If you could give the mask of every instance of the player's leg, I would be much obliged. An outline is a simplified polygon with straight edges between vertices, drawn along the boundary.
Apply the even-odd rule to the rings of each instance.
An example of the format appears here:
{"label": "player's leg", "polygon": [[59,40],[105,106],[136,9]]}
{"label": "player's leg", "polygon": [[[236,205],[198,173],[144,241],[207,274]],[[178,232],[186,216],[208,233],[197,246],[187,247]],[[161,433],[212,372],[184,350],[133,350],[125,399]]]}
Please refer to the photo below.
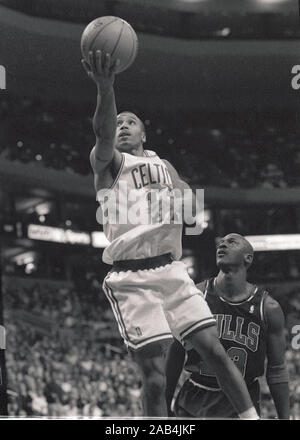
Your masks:
{"label": "player's leg", "polygon": [[165,393],[166,381],[165,372],[166,354],[169,346],[173,339],[167,339],[160,341],[151,343],[135,351],[131,351],[132,358],[138,365],[141,371],[143,382],[143,408],[145,416],[158,417],[167,417],[167,407],[165,397]]}
{"label": "player's leg", "polygon": [[178,404],[177,408],[176,406],[175,417],[180,418],[190,418],[195,417],[191,414],[184,408]]}
{"label": "player's leg", "polygon": [[[196,406],[196,410],[201,410],[202,404],[201,399],[199,399],[194,390],[195,389],[191,390],[191,385],[187,379],[183,384],[177,395],[175,399],[174,406],[174,415],[177,417],[187,417],[189,418],[196,417],[195,413],[195,404]],[[191,410],[191,406],[193,410]]]}
{"label": "player's leg", "polygon": [[255,418],[257,415],[255,410],[245,383],[240,372],[231,360],[225,351],[219,340],[215,326],[210,326],[199,330],[192,333],[186,337],[186,341],[190,343],[199,354],[210,369],[215,372],[219,383],[223,391],[227,396],[236,410],[240,417]]}
{"label": "player's leg", "polygon": [[168,284],[165,290],[165,313],[171,329],[174,335],[177,339],[191,344],[200,355],[208,366],[215,372],[221,387],[241,417],[258,417],[254,408],[245,383],[240,372],[226,353],[219,340],[215,324],[215,320],[206,302],[202,293],[198,290],[188,274],[186,268],[182,262],[177,261],[168,266],[168,275],[172,282]]}
{"label": "player's leg", "polygon": [[110,273],[104,281],[103,286],[106,294],[111,304],[121,335],[133,358],[140,368],[143,384],[143,398],[144,416],[161,417],[167,416],[167,408],[165,398],[165,371],[166,353],[169,345],[173,339],[169,326],[164,313],[161,295],[161,291],[152,289],[150,282],[155,271],[141,270],[137,272],[130,271],[119,273]]}
{"label": "player's leg", "polygon": [[174,405],[174,412],[177,417],[181,417],[210,418],[218,419],[229,418],[239,418],[237,413],[225,394],[220,390],[212,390],[203,388],[192,380],[191,379],[187,379],[180,390],[176,398]]}
{"label": "player's leg", "polygon": [[249,393],[252,401],[257,412],[259,416],[261,415],[261,411],[260,404],[261,406],[261,401],[260,384],[258,379],[256,379],[252,384],[248,386]]}

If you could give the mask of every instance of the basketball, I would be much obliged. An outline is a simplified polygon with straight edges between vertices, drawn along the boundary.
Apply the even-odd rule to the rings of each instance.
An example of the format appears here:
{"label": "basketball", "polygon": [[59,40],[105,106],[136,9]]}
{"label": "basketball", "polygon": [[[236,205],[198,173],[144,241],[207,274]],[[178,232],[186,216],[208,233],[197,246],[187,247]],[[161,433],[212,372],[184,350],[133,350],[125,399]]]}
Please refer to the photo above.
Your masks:
{"label": "basketball", "polygon": [[119,73],[129,68],[136,58],[138,47],[138,41],[136,33],[129,23],[119,17],[109,16],[104,16],[94,20],[87,25],[82,34],[81,41],[81,50],[83,58],[87,62],[89,61],[88,56],[89,51],[93,51],[100,50],[106,53],[110,53],[112,62],[119,58],[120,62],[116,72]]}

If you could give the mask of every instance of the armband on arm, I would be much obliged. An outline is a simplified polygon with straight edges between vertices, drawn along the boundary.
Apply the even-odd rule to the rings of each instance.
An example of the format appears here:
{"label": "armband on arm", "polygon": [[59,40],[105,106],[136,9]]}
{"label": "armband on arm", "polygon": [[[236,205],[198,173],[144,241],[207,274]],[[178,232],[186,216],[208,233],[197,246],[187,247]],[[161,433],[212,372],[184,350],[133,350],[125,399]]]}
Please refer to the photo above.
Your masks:
{"label": "armband on arm", "polygon": [[289,375],[287,367],[285,363],[282,364],[274,366],[268,366],[267,368],[266,375],[267,383],[270,384],[288,383],[289,381]]}

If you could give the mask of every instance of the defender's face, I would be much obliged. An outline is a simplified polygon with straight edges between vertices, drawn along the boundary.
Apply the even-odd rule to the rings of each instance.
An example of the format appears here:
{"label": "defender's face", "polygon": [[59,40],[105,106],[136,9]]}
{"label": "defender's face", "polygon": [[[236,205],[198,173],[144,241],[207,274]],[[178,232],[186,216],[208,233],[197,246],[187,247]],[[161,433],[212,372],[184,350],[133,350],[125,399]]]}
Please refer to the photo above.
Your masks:
{"label": "defender's face", "polygon": [[245,249],[243,240],[238,235],[230,234],[221,239],[218,245],[216,253],[216,262],[218,267],[228,265],[228,266],[233,265],[237,266],[238,265],[245,265]]}
{"label": "defender's face", "polygon": [[145,134],[140,121],[133,113],[121,113],[117,118],[116,144],[117,149],[122,152],[126,152],[130,153],[133,150],[137,148],[145,142]]}

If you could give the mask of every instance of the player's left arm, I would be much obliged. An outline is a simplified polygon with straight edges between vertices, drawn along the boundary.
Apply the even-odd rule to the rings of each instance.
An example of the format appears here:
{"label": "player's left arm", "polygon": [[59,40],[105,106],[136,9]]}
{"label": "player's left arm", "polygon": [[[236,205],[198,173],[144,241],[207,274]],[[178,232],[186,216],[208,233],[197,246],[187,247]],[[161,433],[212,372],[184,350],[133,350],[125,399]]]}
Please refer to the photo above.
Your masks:
{"label": "player's left arm", "polygon": [[163,161],[167,167],[167,168],[172,180],[172,182],[175,188],[179,188],[181,190],[187,189],[191,189],[189,185],[180,177],[177,171],[171,163],[165,159],[163,159]]}
{"label": "player's left arm", "polygon": [[283,312],[278,302],[269,296],[266,298],[264,310],[267,323],[267,362],[266,379],[276,408],[277,414],[279,419],[289,419],[290,415],[289,382],[289,378],[287,366],[285,360],[286,341],[284,327],[285,322]]}

